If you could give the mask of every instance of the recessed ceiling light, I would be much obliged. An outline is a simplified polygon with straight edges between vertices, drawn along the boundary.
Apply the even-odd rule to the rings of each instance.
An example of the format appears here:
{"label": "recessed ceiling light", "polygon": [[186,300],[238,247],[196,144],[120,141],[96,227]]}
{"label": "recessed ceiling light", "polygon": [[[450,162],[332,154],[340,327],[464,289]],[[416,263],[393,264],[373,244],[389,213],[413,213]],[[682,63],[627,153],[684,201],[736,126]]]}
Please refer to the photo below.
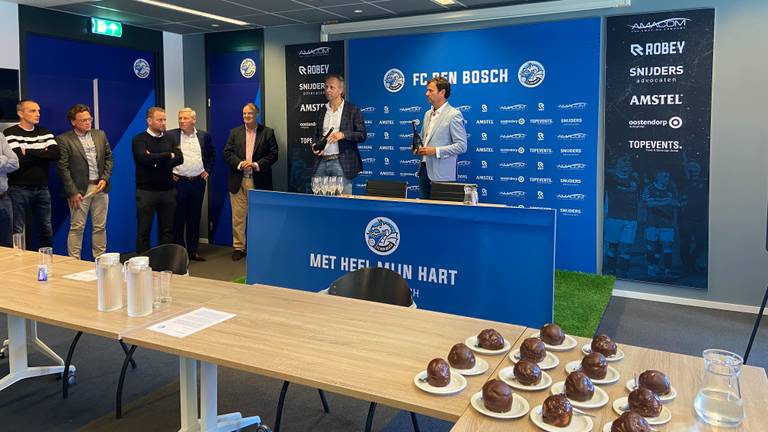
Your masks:
{"label": "recessed ceiling light", "polygon": [[355,13],[360,14],[358,13],[363,13],[363,10],[359,9],[357,9],[353,11]]}
{"label": "recessed ceiling light", "polygon": [[246,22],[209,13],[176,5],[154,0],[134,0],[141,3],[142,3],[173,10],[179,12],[186,13],[232,24],[236,25],[245,26],[249,24]]}
{"label": "recessed ceiling light", "polygon": [[433,2],[443,6],[453,5],[457,3],[456,2],[455,0],[430,0]]}
{"label": "recessed ceiling light", "polygon": [[220,27],[220,24],[214,23],[210,25],[212,26],[210,27]]}

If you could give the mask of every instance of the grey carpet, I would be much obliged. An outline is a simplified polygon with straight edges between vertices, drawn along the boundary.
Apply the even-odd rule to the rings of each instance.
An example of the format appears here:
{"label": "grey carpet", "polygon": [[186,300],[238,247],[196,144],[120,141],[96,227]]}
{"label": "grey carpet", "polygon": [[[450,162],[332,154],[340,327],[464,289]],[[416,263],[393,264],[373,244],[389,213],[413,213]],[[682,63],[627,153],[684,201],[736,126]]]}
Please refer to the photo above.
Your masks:
{"label": "grey carpet", "polygon": [[[49,376],[25,380],[0,393],[0,430],[88,431],[176,431],[179,426],[178,359],[161,353],[140,349],[136,351],[137,369],[129,371],[125,390],[124,417],[120,420],[113,419],[115,390],[123,355],[118,342],[84,334],[75,353],[74,363],[78,368],[76,385],[72,386],[69,399],[61,400],[61,381]],[[753,315],[618,298],[612,298],[598,330],[614,337],[619,342],[699,356],[704,348],[717,347],[743,354],[754,320]],[[327,393],[331,413],[324,415],[316,389],[291,384],[283,417],[283,431],[362,431],[368,407],[367,402]],[[276,403],[281,385],[280,381],[219,367],[219,413],[239,411],[246,415],[259,415],[267,425],[274,424]],[[232,280],[245,274],[245,261],[232,262],[230,248],[202,245],[200,251],[209,261],[191,263],[191,275],[223,280]],[[373,430],[388,432],[413,430],[408,413],[379,405],[376,414]],[[57,352],[64,355],[75,332],[40,324],[40,336]],[[768,320],[764,320],[749,363],[768,368]],[[419,415],[421,430],[425,432],[448,432],[452,424]],[[6,317],[0,313],[0,335],[6,334]],[[8,360],[0,360],[0,377],[8,372]],[[43,357],[34,353],[31,363],[40,364]]]}

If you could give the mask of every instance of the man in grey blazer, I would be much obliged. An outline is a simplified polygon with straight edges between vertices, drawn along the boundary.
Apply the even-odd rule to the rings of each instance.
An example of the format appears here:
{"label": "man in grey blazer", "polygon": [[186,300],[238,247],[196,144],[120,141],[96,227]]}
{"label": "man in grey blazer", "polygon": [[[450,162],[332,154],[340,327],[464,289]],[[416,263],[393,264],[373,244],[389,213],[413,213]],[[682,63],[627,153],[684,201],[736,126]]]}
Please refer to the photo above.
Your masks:
{"label": "man in grey blazer", "polygon": [[467,148],[467,137],[464,124],[464,118],[460,111],[451,106],[447,101],[451,92],[450,83],[443,77],[434,77],[428,81],[426,96],[432,108],[424,115],[421,134],[424,145],[413,153],[422,157],[418,174],[421,199],[431,199],[431,181],[447,182],[456,180],[457,156],[466,152]]}
{"label": "man in grey blazer", "polygon": [[67,244],[69,256],[79,259],[82,247],[83,234],[89,211],[91,215],[92,229],[92,253],[95,258],[106,251],[106,222],[109,200],[108,196],[109,182],[113,167],[113,160],[111,148],[104,131],[92,129],[92,117],[89,106],[77,104],[69,109],[67,116],[72,126],[71,130],[60,135],[55,138],[60,148],[61,156],[57,164],[57,170],[63,186],[63,192],[68,201],[71,215],[71,221]]}

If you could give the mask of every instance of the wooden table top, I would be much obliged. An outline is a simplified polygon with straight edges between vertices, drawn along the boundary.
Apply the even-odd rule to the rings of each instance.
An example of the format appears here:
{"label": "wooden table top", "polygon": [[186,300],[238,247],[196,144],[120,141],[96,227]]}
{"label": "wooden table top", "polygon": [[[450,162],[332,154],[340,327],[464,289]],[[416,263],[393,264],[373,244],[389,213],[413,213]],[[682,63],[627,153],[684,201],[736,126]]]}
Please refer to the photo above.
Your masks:
{"label": "wooden table top", "polygon": [[[24,268],[35,268],[40,262],[40,257],[38,252],[30,251],[23,251],[21,255],[17,255],[17,251],[15,249],[4,247],[0,247],[0,273],[18,270]],[[68,261],[75,261],[71,257],[59,255],[53,255],[53,264]],[[36,272],[32,272],[36,277]]]}
{"label": "wooden table top", "polygon": [[53,273],[47,282],[37,282],[35,269],[31,267],[22,267],[2,273],[4,281],[0,294],[0,312],[62,327],[115,339],[121,338],[125,333],[191,310],[207,301],[236,292],[242,285],[174,275],[172,279],[172,291],[173,301],[145,317],[128,317],[126,310],[126,288],[123,288],[124,307],[118,311],[102,312],[97,310],[97,281],[85,282],[72,280],[62,277],[70,274],[93,269],[94,262],[80,261],[65,257],[54,257]]}
{"label": "wooden table top", "polygon": [[184,338],[177,338],[146,330],[128,333],[124,340],[128,343],[326,390],[455,422],[468,406],[469,396],[478,391],[504,356],[480,356],[489,362],[489,371],[482,375],[468,378],[467,388],[457,394],[449,396],[436,396],[418,389],[413,382],[414,376],[426,368],[429,361],[437,357],[446,358],[451,347],[486,328],[495,327],[513,344],[522,333],[523,327],[433,312],[283,288],[249,285],[247,291],[208,302],[204,307],[236,314],[236,317]]}
{"label": "wooden table top", "polygon": [[[601,432],[605,424],[619,417],[611,407],[614,400],[628,395],[629,391],[625,387],[626,382],[633,378],[633,373],[639,374],[648,369],[656,369],[664,372],[669,376],[671,384],[677,392],[677,398],[664,404],[672,411],[672,420],[665,425],[655,427],[663,431],[693,431],[698,432],[724,430],[712,427],[699,420],[693,408],[693,402],[703,377],[703,362],[702,358],[619,344],[625,355],[623,360],[607,363],[619,371],[621,377],[617,383],[599,386],[608,393],[610,401],[604,408],[584,410],[595,415],[593,432]],[[762,418],[768,406],[768,379],[763,368],[745,366],[742,370],[740,381],[746,416],[740,431],[766,431]],[[540,431],[528,415],[515,420],[496,420],[479,413],[470,406],[455,425],[451,432],[478,431],[487,432],[515,430],[528,431]],[[547,371],[555,382],[564,381],[567,375],[564,368],[568,362],[582,359],[581,346],[591,342],[591,339],[577,338],[577,348],[566,352],[555,352],[561,363],[554,369]],[[520,394],[528,400],[531,409],[541,404],[545,398],[551,394],[549,389],[536,392],[525,392],[512,389],[515,393]],[[506,358],[491,376],[497,379],[500,369],[514,364]],[[526,333],[526,337],[539,331],[529,329]],[[519,338],[516,348],[521,344],[524,338]]]}

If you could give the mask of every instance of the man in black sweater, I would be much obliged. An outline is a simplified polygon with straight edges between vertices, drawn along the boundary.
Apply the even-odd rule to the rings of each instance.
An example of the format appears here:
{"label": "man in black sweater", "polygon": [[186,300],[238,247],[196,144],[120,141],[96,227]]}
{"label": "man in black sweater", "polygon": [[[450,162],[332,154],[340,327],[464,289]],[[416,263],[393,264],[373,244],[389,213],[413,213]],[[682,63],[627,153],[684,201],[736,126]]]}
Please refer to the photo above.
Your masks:
{"label": "man in black sweater", "polygon": [[13,233],[24,233],[26,214],[27,210],[37,224],[40,243],[41,247],[52,246],[51,200],[48,185],[49,163],[57,161],[60,157],[59,148],[52,133],[39,125],[40,113],[40,106],[32,100],[24,99],[17,104],[17,114],[20,120],[18,124],[7,128],[3,132],[11,149],[15,152],[19,160],[19,169],[14,172],[8,174],[9,192],[12,201],[13,211]]}
{"label": "man in black sweater", "polygon": [[183,157],[180,148],[176,145],[165,135],[166,125],[166,114],[164,109],[159,107],[152,107],[147,112],[147,130],[133,137],[132,146],[133,156],[136,166],[137,237],[136,250],[140,254],[150,249],[150,235],[155,212],[158,217],[158,244],[173,243],[173,234],[174,212],[176,204],[176,192],[173,181],[172,168],[183,163]]}

